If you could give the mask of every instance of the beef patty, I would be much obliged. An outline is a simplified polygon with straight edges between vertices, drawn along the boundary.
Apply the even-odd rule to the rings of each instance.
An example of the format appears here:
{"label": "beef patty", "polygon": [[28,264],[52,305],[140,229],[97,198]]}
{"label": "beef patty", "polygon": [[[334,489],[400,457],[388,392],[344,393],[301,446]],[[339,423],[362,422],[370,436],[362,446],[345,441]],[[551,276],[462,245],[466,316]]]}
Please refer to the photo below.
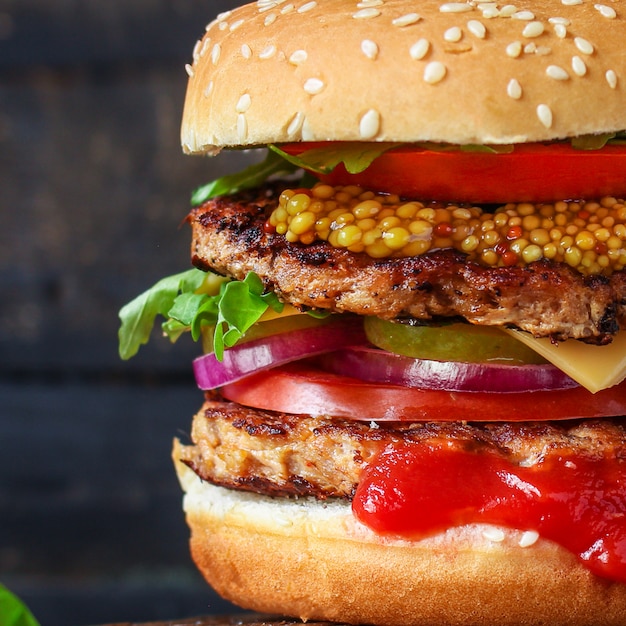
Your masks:
{"label": "beef patty", "polygon": [[593,459],[604,457],[626,459],[626,429],[622,418],[552,422],[474,423],[469,422],[391,423],[374,423],[262,411],[223,401],[213,394],[194,418],[192,429],[193,445],[177,446],[177,455],[201,478],[217,485],[271,495],[290,496],[313,495],[320,499],[330,497],[351,498],[359,482],[361,473],[376,455],[391,444],[405,442],[436,445],[443,442],[477,454],[495,454],[516,465],[530,466],[554,455],[561,457],[572,455]]}
{"label": "beef patty", "polygon": [[284,301],[301,308],[319,308],[399,320],[415,319],[460,318],[479,325],[501,325],[519,328],[538,336],[548,336],[556,340],[575,338],[591,343],[608,343],[620,327],[626,327],[626,277],[622,271],[610,276],[583,276],[566,265],[543,260],[523,266],[489,268],[467,260],[464,254],[453,250],[436,250],[417,257],[378,259],[336,248],[323,241],[307,245],[287,242],[283,236],[266,232],[265,222],[276,205],[280,188],[267,187],[233,196],[212,199],[193,209],[188,218],[193,230],[192,259],[196,266],[241,280],[247,273],[254,272]]}

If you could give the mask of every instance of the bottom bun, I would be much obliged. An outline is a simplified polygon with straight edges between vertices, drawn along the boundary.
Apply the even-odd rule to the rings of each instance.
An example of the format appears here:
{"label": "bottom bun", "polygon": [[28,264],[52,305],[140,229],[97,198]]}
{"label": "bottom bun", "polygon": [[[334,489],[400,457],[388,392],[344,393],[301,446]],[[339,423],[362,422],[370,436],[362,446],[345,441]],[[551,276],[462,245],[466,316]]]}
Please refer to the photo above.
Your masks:
{"label": "bottom bun", "polygon": [[178,476],[185,493],[184,506],[191,532],[191,552],[195,563],[211,586],[223,597],[246,609],[313,620],[396,626],[513,626],[536,625],[565,626],[626,625],[626,585],[611,583],[589,573],[574,556],[557,545],[528,532],[484,525],[458,527],[425,540],[413,541],[382,538],[355,520],[349,502],[274,498],[217,487],[201,481],[189,468],[176,460]]}

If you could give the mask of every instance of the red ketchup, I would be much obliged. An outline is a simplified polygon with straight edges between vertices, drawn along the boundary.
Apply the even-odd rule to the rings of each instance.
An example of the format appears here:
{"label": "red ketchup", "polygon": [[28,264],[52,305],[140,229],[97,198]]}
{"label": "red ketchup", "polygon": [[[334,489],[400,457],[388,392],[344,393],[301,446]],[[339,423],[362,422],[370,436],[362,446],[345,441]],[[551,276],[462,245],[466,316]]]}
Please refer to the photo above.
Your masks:
{"label": "red ketchup", "polygon": [[575,455],[551,455],[531,467],[521,467],[493,453],[478,454],[442,443],[438,444],[395,444],[388,447],[367,467],[355,494],[353,510],[360,521],[378,533],[409,538],[422,538],[453,527],[473,523],[491,523],[515,529],[537,531],[541,537],[553,540],[577,556],[590,571],[597,575],[626,583],[626,464],[615,458],[586,459]]}

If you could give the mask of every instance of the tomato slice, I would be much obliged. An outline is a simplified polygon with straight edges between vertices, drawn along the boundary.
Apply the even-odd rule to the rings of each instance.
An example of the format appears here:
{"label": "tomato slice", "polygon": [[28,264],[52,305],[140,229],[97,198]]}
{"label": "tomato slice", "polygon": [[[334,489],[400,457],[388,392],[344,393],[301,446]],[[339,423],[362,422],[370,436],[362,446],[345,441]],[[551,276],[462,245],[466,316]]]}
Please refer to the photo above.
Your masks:
{"label": "tomato slice", "polygon": [[325,372],[308,363],[297,363],[258,373],[241,381],[221,387],[223,398],[254,408],[297,414],[324,415],[366,421],[508,421],[553,420],[626,415],[626,383],[593,394],[582,387],[572,389],[513,393],[461,392],[417,389],[387,384],[371,383],[348,377]]}
{"label": "tomato slice", "polygon": [[[386,151],[361,173],[349,174],[341,163],[330,174],[314,174],[321,180],[333,185],[356,184],[368,189],[395,193],[401,196],[425,200],[472,203],[538,202],[572,199],[596,199],[607,195],[623,197],[626,193],[626,146],[610,145],[594,150],[573,149],[568,142],[543,144],[537,143],[517,144],[511,153],[454,150],[436,151],[407,145]],[[310,149],[323,147],[323,143],[300,143],[280,146],[283,151],[296,156]]]}

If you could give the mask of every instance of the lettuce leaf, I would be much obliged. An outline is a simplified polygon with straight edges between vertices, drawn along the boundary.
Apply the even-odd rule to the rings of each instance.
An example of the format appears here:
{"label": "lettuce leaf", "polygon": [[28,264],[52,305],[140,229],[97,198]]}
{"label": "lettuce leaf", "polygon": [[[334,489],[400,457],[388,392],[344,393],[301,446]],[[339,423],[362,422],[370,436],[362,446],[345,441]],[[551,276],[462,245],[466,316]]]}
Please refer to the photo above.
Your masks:
{"label": "lettuce leaf", "polygon": [[386,151],[401,145],[401,143],[383,142],[379,143],[371,142],[330,142],[327,147],[319,147],[306,150],[297,156],[292,156],[281,150],[279,146],[269,145],[270,150],[281,156],[285,160],[298,167],[325,174],[329,173],[342,162],[349,173],[354,174],[362,172],[377,158]]}
{"label": "lettuce leaf", "polygon": [[290,162],[274,151],[268,150],[264,161],[249,166],[240,172],[221,177],[196,189],[192,194],[191,200],[192,206],[197,206],[214,197],[233,194],[243,190],[253,188],[261,185],[271,176],[283,174],[289,174],[294,172],[300,167]]}
{"label": "lettuce leaf", "polygon": [[265,293],[262,281],[255,273],[249,273],[243,281],[233,281],[195,268],[163,279],[121,308],[119,315],[121,323],[118,333],[120,358],[126,360],[134,356],[142,345],[148,342],[157,317],[163,317],[162,330],[173,343],[185,332],[190,332],[195,341],[199,340],[205,327],[213,327],[213,349],[218,360],[222,360],[224,349],[233,346],[244,334],[270,307],[280,313],[284,307],[273,292]]}
{"label": "lettuce leaf", "polygon": [[4,626],[39,626],[39,623],[21,600],[2,585],[0,583],[0,623]]}

